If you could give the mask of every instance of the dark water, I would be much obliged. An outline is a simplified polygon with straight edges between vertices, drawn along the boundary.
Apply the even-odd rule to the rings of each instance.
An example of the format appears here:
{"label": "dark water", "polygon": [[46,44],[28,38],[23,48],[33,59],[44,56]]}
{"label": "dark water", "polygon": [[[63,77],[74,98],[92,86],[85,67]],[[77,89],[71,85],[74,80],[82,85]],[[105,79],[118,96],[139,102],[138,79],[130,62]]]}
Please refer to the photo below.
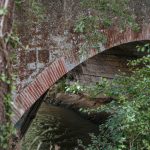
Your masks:
{"label": "dark water", "polygon": [[55,147],[60,147],[60,150],[73,150],[77,145],[77,140],[80,139],[86,144],[88,144],[90,140],[89,135],[89,133],[94,133],[98,132],[98,126],[83,118],[79,116],[79,115],[72,111],[67,109],[49,105],[47,105],[43,103],[37,114],[37,115],[30,127],[22,143],[22,150],[55,150],[54,146]]}

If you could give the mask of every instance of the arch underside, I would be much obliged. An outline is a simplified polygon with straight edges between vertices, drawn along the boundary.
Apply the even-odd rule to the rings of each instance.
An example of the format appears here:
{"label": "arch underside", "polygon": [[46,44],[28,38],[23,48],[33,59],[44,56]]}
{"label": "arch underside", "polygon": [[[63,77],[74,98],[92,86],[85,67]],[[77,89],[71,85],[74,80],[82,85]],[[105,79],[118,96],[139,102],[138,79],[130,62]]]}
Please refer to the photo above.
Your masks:
{"label": "arch underside", "polygon": [[67,73],[83,62],[96,55],[104,51],[114,47],[117,46],[128,43],[132,42],[141,41],[149,41],[150,39],[150,25],[143,25],[140,32],[136,33],[129,29],[121,33],[122,32],[117,31],[117,29],[110,29],[105,32],[107,36],[107,44],[104,45],[102,44],[99,51],[98,51],[91,49],[90,52],[88,51],[86,56],[84,57],[79,57],[81,56],[76,57],[73,53],[73,51],[70,52],[67,56],[63,56],[57,59],[47,67],[42,70],[36,77],[32,82],[21,91],[19,93],[16,97],[13,105],[14,115],[12,119],[13,123],[15,124],[20,120],[24,113],[28,111],[35,102],[56,82]]}

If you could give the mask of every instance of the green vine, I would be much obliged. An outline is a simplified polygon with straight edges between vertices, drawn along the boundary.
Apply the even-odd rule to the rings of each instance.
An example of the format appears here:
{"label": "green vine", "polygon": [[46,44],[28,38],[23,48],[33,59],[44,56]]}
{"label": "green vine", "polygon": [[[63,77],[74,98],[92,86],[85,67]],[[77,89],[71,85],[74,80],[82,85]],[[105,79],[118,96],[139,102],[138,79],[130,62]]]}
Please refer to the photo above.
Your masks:
{"label": "green vine", "polygon": [[[12,117],[12,92],[15,88],[15,86],[13,84],[14,78],[11,71],[11,67],[10,52],[8,48],[8,46],[12,45],[11,41],[12,42],[13,41],[11,37],[12,37],[11,34],[8,33],[4,35],[2,34],[0,38],[0,50],[2,55],[2,59],[4,62],[5,66],[6,67],[1,69],[0,79],[0,83],[1,87],[0,86],[1,94],[1,102],[4,116],[2,118],[2,122],[0,122],[0,149],[4,150],[8,150],[9,147],[10,149],[10,144],[12,139],[12,135],[15,134],[14,125],[13,127],[11,119]],[[7,15],[8,10],[5,8],[1,7],[0,10],[0,15],[1,17],[5,17],[5,15]]]}
{"label": "green vine", "polygon": [[4,149],[2,150],[7,150],[8,148],[11,136],[16,132],[13,131],[15,131],[13,126],[11,122],[12,112],[12,93],[11,93],[15,88],[15,86],[13,84],[13,79],[9,79],[11,78],[6,76],[8,75],[2,74],[0,76],[0,82],[5,84],[7,84],[5,85],[9,87],[9,92],[4,95],[3,99],[4,107],[4,111],[6,112],[4,112],[6,120],[7,121],[3,124],[0,124],[0,148]]}
{"label": "green vine", "polygon": [[[3,73],[1,74],[0,75],[0,82],[3,83],[2,86],[5,85],[8,90],[3,97],[4,109],[5,112],[4,112],[6,120],[2,125],[0,122],[0,149],[5,150],[7,150],[9,147],[10,149],[10,143],[14,142],[10,140],[15,133],[14,127],[11,122],[12,113],[12,91],[15,90],[15,86],[13,84],[14,78],[9,70],[10,65],[9,65],[8,66],[8,74]],[[28,7],[28,14],[30,14],[30,16],[28,16],[28,23],[29,21],[31,25],[39,23],[44,17],[44,10],[40,2],[35,0],[30,0],[27,2],[30,7]],[[20,39],[17,34],[13,32],[6,35],[2,40],[2,46],[3,44],[6,48],[8,44],[9,45],[13,48],[16,49],[18,46],[25,50],[29,47],[25,47],[20,40]],[[25,4],[25,1],[19,0],[15,0],[15,3],[18,9],[21,5],[21,10],[24,2]],[[7,10],[3,8],[0,8],[0,16],[6,15],[7,14]],[[7,64],[8,62],[10,64],[10,60],[12,62],[10,55],[10,51],[9,54],[9,56],[5,56],[7,60]],[[4,52],[4,56],[6,53],[6,49],[2,47],[1,48]]]}
{"label": "green vine", "polygon": [[12,96],[12,91],[16,90],[15,89],[15,85],[14,87],[13,82],[15,80],[14,76],[12,74],[11,69],[11,65],[10,65],[12,61],[11,60],[10,56],[10,52],[8,53],[6,48],[7,48],[8,44],[9,45],[13,47],[17,46],[17,38],[16,38],[10,34],[8,35],[2,39],[1,40],[1,45],[0,49],[2,52],[5,58],[6,62],[6,66],[8,66],[5,71],[0,74],[0,82],[2,87],[0,88],[4,88],[6,89],[2,96],[2,101],[4,106],[4,110],[5,120],[3,123],[0,123],[0,149],[5,150],[7,150],[10,145],[11,139],[12,141],[12,135],[15,134],[15,130],[11,120],[13,112],[12,111],[12,101],[13,103]]}
{"label": "green vine", "polygon": [[2,50],[5,56],[5,58],[7,61],[7,67],[8,65],[7,72],[5,73],[1,73],[0,76],[0,81],[1,85],[7,89],[2,98],[4,106],[5,122],[2,124],[0,124],[0,148],[3,148],[1,149],[6,150],[11,146],[10,143],[14,141],[10,141],[10,139],[13,140],[12,137],[14,135],[16,135],[14,125],[13,125],[11,120],[13,113],[12,108],[12,104],[13,100],[12,97],[12,93],[16,88],[14,84],[12,83],[15,81],[15,77],[14,73],[11,72],[11,66],[10,64],[15,60],[12,60],[11,53],[10,51],[9,54],[6,54],[6,51],[8,50],[5,49],[8,45],[12,47],[10,48],[15,48],[19,45],[18,44],[22,45],[21,44],[18,37],[12,34],[9,34],[1,40],[5,48],[2,47],[0,50]]}

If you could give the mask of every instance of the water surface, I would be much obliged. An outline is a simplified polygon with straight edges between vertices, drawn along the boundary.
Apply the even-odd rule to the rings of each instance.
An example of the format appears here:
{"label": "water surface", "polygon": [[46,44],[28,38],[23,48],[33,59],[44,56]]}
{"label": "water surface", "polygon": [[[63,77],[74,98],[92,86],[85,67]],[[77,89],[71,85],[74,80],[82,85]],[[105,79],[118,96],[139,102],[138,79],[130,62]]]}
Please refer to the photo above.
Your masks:
{"label": "water surface", "polygon": [[78,139],[82,139],[86,144],[89,143],[90,138],[89,137],[89,133],[95,132],[95,134],[98,130],[98,126],[83,118],[74,112],[68,109],[49,105],[43,103],[38,112],[36,117],[33,121],[24,139],[23,140],[22,146],[22,150],[52,150],[56,149],[53,147],[60,147],[60,150],[73,150],[77,145],[77,141]]}

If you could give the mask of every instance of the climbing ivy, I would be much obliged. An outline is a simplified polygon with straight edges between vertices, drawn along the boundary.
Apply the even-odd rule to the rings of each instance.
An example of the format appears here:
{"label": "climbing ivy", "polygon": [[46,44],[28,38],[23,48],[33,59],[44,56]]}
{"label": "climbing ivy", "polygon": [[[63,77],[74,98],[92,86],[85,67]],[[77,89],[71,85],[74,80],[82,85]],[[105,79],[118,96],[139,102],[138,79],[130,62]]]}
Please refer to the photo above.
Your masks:
{"label": "climbing ivy", "polygon": [[15,132],[14,128],[11,122],[12,112],[12,93],[11,93],[14,89],[15,91],[15,86],[12,84],[13,80],[14,79],[9,77],[5,74],[1,74],[0,76],[0,80],[1,84],[3,82],[8,88],[9,86],[9,92],[7,93],[5,93],[4,97],[3,95],[4,111],[6,112],[4,112],[6,120],[5,123],[1,124],[0,125],[0,148],[4,149],[2,150],[7,150],[8,148],[11,137]]}
{"label": "climbing ivy", "polygon": [[11,65],[10,65],[12,61],[10,57],[10,51],[6,54],[7,49],[5,49],[8,45],[14,48],[18,45],[19,39],[11,34],[6,35],[8,36],[3,37],[3,39],[1,39],[2,45],[4,45],[4,47],[1,47],[0,50],[2,50],[4,52],[4,56],[7,61],[6,64],[7,68],[5,74],[4,72],[0,74],[0,81],[1,85],[5,87],[7,89],[5,93],[2,95],[2,99],[4,106],[4,110],[5,120],[2,125],[1,123],[0,126],[0,148],[4,150],[7,150],[10,145],[10,140],[12,140],[12,135],[14,134],[15,136],[15,130],[13,125],[12,124],[12,120],[11,122],[13,112],[12,111],[12,105],[13,101],[12,97],[12,93],[15,89],[15,87],[13,83],[14,80],[15,82],[15,77],[13,73],[11,71]]}
{"label": "climbing ivy", "polygon": [[[11,132],[12,128],[10,120],[11,113],[11,109],[10,94],[6,93],[5,93],[2,91],[1,100],[2,101],[0,105],[5,105],[3,106],[2,106],[4,111],[6,112],[2,112],[6,116],[3,116],[3,122],[0,122],[0,149],[2,149],[6,150],[8,147],[8,143],[10,142],[8,142]],[[6,74],[2,73],[0,75],[0,82],[1,86],[6,86],[6,90],[9,86],[10,82],[10,79],[9,81]],[[6,55],[6,52],[4,46],[5,44],[3,40],[3,37],[1,37],[0,42],[0,47],[1,45],[0,50],[2,55],[3,53],[6,60],[8,59]],[[7,14],[7,9],[3,7],[1,7],[0,10],[0,16],[2,17]],[[3,89],[3,87],[0,87],[0,90],[4,90]],[[6,63],[8,63],[7,61]]]}
{"label": "climbing ivy", "polygon": [[[6,120],[2,125],[0,122],[0,149],[4,150],[8,150],[9,147],[10,149],[10,144],[12,144],[10,140],[12,140],[12,135],[16,135],[14,127],[11,122],[12,114],[12,102],[13,104],[12,95],[12,91],[16,90],[15,89],[15,85],[14,87],[13,82],[15,80],[12,74],[13,74],[10,70],[10,63],[12,63],[12,61],[10,55],[11,52],[10,51],[7,57],[6,54],[7,49],[6,48],[8,45],[12,47],[10,48],[16,49],[18,46],[24,49],[25,50],[28,48],[22,44],[19,37],[18,36],[17,31],[16,34],[14,28],[12,33],[7,33],[7,35],[1,39],[0,39],[2,43],[5,47],[0,47],[0,50],[4,51],[4,57],[5,55],[7,62],[5,63],[9,63],[8,67],[7,65],[8,72],[0,74],[0,82],[5,84],[1,84],[4,85],[9,89],[8,90],[3,96],[4,112]],[[39,23],[44,17],[44,10],[40,2],[35,0],[30,0],[26,3],[28,3],[29,7],[27,7],[28,9],[29,19],[28,26],[30,21],[30,25],[31,24]],[[17,9],[20,7],[22,9],[23,4],[27,2],[22,0],[21,0],[15,0],[16,7]],[[6,15],[8,11],[4,8],[0,8],[0,16],[2,16]]]}
{"label": "climbing ivy", "polygon": [[75,32],[80,33],[84,42],[82,43],[80,47],[80,51],[83,53],[84,50],[93,48],[99,50],[100,48],[100,43],[105,43],[107,42],[107,38],[103,32],[103,29],[105,29],[115,25],[119,27],[121,32],[122,31],[129,27],[135,31],[139,31],[139,26],[136,22],[135,20],[135,16],[129,7],[129,0],[81,0],[81,8],[83,9],[83,13],[81,14],[76,22],[75,27]]}
{"label": "climbing ivy", "polygon": [[[4,150],[8,150],[9,147],[12,139],[12,135],[15,134],[15,131],[11,121],[12,117],[12,101],[13,103],[12,96],[12,91],[16,90],[15,89],[15,85],[14,87],[13,82],[15,80],[12,74],[11,69],[10,50],[11,49],[7,50],[9,46],[13,46],[17,42],[12,38],[12,34],[10,33],[8,33],[4,35],[1,35],[0,42],[0,50],[2,55],[2,59],[4,60],[5,67],[4,69],[2,68],[0,76],[0,83],[2,87],[0,87],[0,88],[2,91],[0,96],[2,96],[1,98],[3,110],[4,111],[3,113],[4,115],[2,119],[2,122],[0,122],[0,149]],[[7,15],[8,10],[5,8],[1,7],[0,10],[0,15],[1,17],[5,17],[5,15]]]}
{"label": "climbing ivy", "polygon": [[[36,25],[37,25],[43,21],[44,21],[45,15],[45,9],[41,2],[38,0],[26,0],[28,1],[20,0],[15,0],[16,4],[16,11],[20,12],[20,9],[24,11],[26,14],[25,13],[26,21],[25,25],[26,25],[30,28]],[[18,23],[16,19],[15,24],[19,25],[20,23],[19,21]]]}

